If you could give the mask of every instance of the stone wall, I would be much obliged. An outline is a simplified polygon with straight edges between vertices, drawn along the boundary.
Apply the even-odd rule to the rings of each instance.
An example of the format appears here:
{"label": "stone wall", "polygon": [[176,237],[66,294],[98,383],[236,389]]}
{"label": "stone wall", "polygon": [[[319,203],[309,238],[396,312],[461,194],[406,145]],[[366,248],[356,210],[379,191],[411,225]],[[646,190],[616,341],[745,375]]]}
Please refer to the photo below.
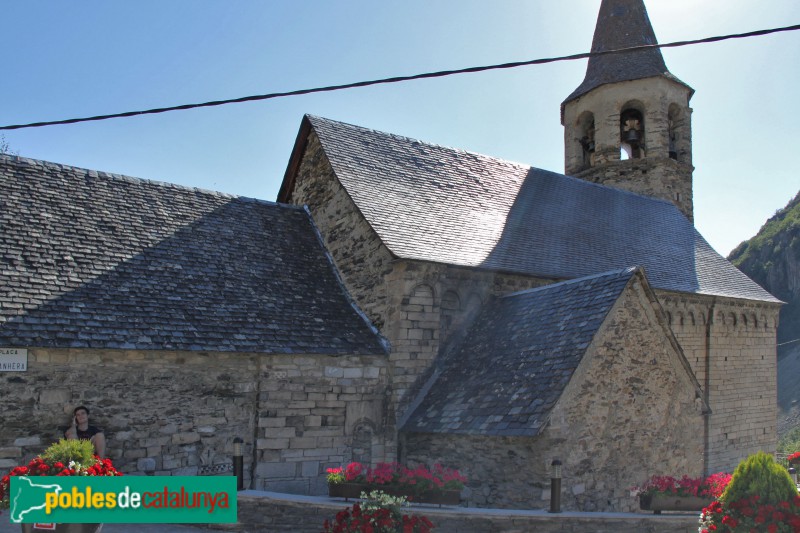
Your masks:
{"label": "stone wall", "polygon": [[90,421],[104,430],[107,438],[107,454],[122,471],[131,474],[196,475],[202,466],[231,463],[233,438],[240,437],[244,440],[245,486],[311,493],[324,491],[324,468],[349,461],[353,430],[359,423],[374,425],[376,455],[381,455],[381,419],[387,378],[385,357],[283,355],[105,350],[64,350],[28,349],[28,372],[0,374],[0,470],[25,462],[62,436],[75,406],[84,404],[91,410]]}
{"label": "stone wall", "polygon": [[[651,77],[614,84],[606,84],[564,105],[562,122],[565,128],[565,173],[586,180],[673,202],[689,219],[693,220],[692,175],[691,110],[689,106],[690,90],[683,85],[661,77]],[[627,109],[635,109],[641,112],[644,122],[643,158],[621,161],[620,121],[622,112]],[[585,134],[583,130],[586,121],[593,121],[595,148],[588,158],[580,141]],[[671,149],[675,152],[676,159],[669,158]],[[670,144],[671,134],[674,138]]]}
{"label": "stone wall", "polygon": [[430,464],[439,463],[462,470],[470,481],[466,496],[470,505],[506,508],[544,508],[549,504],[550,463],[557,458],[563,462],[563,508],[584,511],[631,511],[638,505],[629,490],[654,475],[700,475],[702,470],[704,417],[698,388],[680,353],[671,342],[658,307],[654,306],[647,293],[636,280],[612,310],[552,412],[546,429],[538,437],[498,437],[494,436],[410,434],[404,437],[401,456],[402,461]]}
{"label": "stone wall", "polygon": [[[383,245],[336,178],[316,136],[312,130],[299,168],[293,200],[308,205],[339,270],[355,301],[379,327],[391,345],[389,376],[391,398],[385,422],[386,436],[382,449],[384,461],[396,458],[394,426],[423,387],[435,359],[460,339],[459,335],[491,294],[504,294],[553,282],[527,276],[502,274],[431,263],[396,259]],[[704,399],[713,411],[701,432],[707,439],[702,470],[708,473],[732,469],[742,457],[758,449],[773,450],[775,445],[775,327],[778,307],[752,302],[657,291],[675,335],[706,395]],[[599,162],[584,179],[636,180],[644,171],[655,178],[641,186],[666,187],[663,191],[637,191],[670,199],[678,191],[683,211],[691,215],[691,146],[686,135],[680,145],[683,155],[676,161],[659,155],[667,145],[663,129],[669,109],[664,101],[650,105],[646,119],[650,149],[647,159]],[[598,102],[608,124],[618,119],[619,107],[626,102],[613,100],[612,104]],[[669,86],[672,101],[680,101],[682,88]],[[719,315],[710,325],[706,324],[709,314]],[[734,325],[730,313],[737,317]]]}
{"label": "stone wall", "polygon": [[746,456],[760,450],[772,453],[776,446],[777,391],[776,386],[777,357],[775,344],[779,306],[757,302],[662,292],[659,296],[667,313],[670,324],[707,396],[707,401],[712,411],[707,427],[706,472],[731,471]]}
{"label": "stone wall", "polygon": [[[393,433],[387,434],[385,427],[385,405],[387,401],[387,362],[385,357],[318,357],[304,355],[270,357],[270,362],[262,367],[256,448],[256,481],[252,488],[299,494],[322,494],[327,492],[326,469],[358,459],[371,465],[384,459],[387,438],[393,440]],[[366,448],[358,458],[353,456],[353,441],[357,435],[363,440],[366,432]]]}
{"label": "stone wall", "polygon": [[[641,195],[663,199],[676,204],[691,221],[693,216],[692,177],[692,168],[667,157],[655,157],[649,156],[645,158],[599,163],[592,167],[572,174],[576,177],[595,183],[636,193]],[[647,179],[643,180],[644,175]]]}
{"label": "stone wall", "polygon": [[397,260],[393,265],[393,270],[387,277],[387,324],[382,332],[392,343],[392,385],[397,413],[402,413],[420,389],[437,356],[458,341],[476,316],[484,302],[492,295],[506,294],[542,285],[548,282],[533,277],[497,273],[417,261]]}
{"label": "stone wall", "polygon": [[314,130],[309,135],[304,154],[296,175],[295,188],[292,193],[292,201],[299,205],[307,205],[329,251],[350,294],[375,325],[380,328],[385,324],[385,303],[386,297],[384,277],[391,269],[392,255],[363,217],[337,178]]}
{"label": "stone wall", "polygon": [[[338,180],[313,129],[309,135],[297,173],[291,197],[294,203],[307,205],[330,253],[352,297],[391,344],[391,380],[393,396],[393,414],[401,412],[419,385],[419,379],[431,365],[443,344],[442,327],[447,331],[456,331],[477,312],[489,294],[501,294],[538,286],[546,282],[527,276],[508,275],[425,262],[399,260],[385,247]],[[387,459],[393,458],[393,450],[387,450]]]}

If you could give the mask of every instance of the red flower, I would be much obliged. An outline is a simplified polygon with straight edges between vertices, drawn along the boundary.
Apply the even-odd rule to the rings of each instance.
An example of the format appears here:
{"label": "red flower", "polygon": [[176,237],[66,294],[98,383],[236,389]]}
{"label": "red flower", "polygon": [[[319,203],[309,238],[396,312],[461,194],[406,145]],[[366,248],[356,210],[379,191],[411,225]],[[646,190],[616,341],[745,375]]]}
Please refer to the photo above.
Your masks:
{"label": "red flower", "polygon": [[734,518],[728,515],[727,515],[722,518],[722,523],[732,529],[736,528],[738,524],[738,521]]}
{"label": "red flower", "polygon": [[363,470],[363,466],[360,463],[354,462],[348,465],[346,469],[346,477],[347,481],[353,481],[357,479],[361,475]]}

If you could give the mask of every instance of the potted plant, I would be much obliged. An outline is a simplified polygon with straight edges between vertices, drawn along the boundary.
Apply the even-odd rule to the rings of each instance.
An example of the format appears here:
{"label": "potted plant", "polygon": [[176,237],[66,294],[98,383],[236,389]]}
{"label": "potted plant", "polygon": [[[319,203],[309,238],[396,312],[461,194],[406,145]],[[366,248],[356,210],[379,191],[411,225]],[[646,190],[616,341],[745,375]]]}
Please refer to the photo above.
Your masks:
{"label": "potted plant", "polygon": [[652,511],[656,514],[661,514],[662,511],[700,511],[721,495],[731,478],[730,474],[720,472],[704,478],[700,477],[692,478],[686,475],[680,478],[669,476],[652,476],[643,486],[634,488],[642,510]]}
{"label": "potted plant", "polygon": [[457,505],[460,501],[460,493],[467,479],[457,471],[436,465],[431,470],[423,465],[412,468],[396,463],[379,463],[374,467],[366,467],[354,461],[345,467],[329,468],[327,474],[330,497],[358,498],[362,491],[379,490],[391,495],[403,496],[416,503],[433,503],[443,505]]}
{"label": "potted plant", "polygon": [[800,451],[791,454],[787,456],[787,461],[789,465],[796,468],[800,467]]}
{"label": "potted plant", "polygon": [[[102,459],[94,454],[94,448],[91,442],[84,440],[69,440],[63,439],[49,447],[39,456],[32,459],[27,465],[15,467],[6,475],[0,479],[0,509],[9,509],[10,500],[10,478],[16,476],[118,476],[123,475],[114,468],[110,459]],[[100,529],[101,524],[55,524],[55,531],[63,533],[92,533]],[[30,533],[33,529],[33,524],[21,524],[23,532]]]}
{"label": "potted plant", "polygon": [[325,520],[323,527],[323,533],[361,533],[367,531],[375,533],[395,533],[400,531],[411,533],[429,533],[435,528],[427,517],[415,515],[406,515],[401,512],[401,507],[408,504],[403,496],[397,497],[386,494],[381,491],[373,491],[369,493],[361,493],[362,503],[357,503],[337,513],[332,521]]}

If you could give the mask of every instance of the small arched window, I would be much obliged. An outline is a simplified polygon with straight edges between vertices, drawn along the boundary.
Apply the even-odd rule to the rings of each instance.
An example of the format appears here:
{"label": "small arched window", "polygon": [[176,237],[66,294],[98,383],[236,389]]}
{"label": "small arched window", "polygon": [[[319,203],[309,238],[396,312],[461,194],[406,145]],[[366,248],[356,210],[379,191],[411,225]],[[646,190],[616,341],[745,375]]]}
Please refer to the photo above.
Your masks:
{"label": "small arched window", "polygon": [[620,155],[621,159],[638,159],[644,157],[645,135],[644,118],[642,112],[637,109],[629,107],[624,109],[620,116]]}

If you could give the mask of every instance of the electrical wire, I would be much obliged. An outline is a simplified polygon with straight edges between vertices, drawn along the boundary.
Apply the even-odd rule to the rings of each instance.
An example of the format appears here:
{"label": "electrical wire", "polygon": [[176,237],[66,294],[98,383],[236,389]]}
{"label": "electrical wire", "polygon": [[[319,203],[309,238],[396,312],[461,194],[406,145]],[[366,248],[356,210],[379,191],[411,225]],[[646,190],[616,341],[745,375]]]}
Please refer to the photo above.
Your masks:
{"label": "electrical wire", "polygon": [[521,67],[582,59],[607,55],[627,53],[642,50],[679,47],[767,35],[776,33],[800,30],[800,24],[783,27],[759,30],[743,33],[661,44],[645,45],[605,51],[591,52],[563,56],[457,69],[394,77],[313,88],[248,96],[236,98],[126,112],[77,118],[0,126],[0,130],[12,130],[79,123],[154,114],[256,101],[357,88],[377,85],[443,77],[455,75]]}

